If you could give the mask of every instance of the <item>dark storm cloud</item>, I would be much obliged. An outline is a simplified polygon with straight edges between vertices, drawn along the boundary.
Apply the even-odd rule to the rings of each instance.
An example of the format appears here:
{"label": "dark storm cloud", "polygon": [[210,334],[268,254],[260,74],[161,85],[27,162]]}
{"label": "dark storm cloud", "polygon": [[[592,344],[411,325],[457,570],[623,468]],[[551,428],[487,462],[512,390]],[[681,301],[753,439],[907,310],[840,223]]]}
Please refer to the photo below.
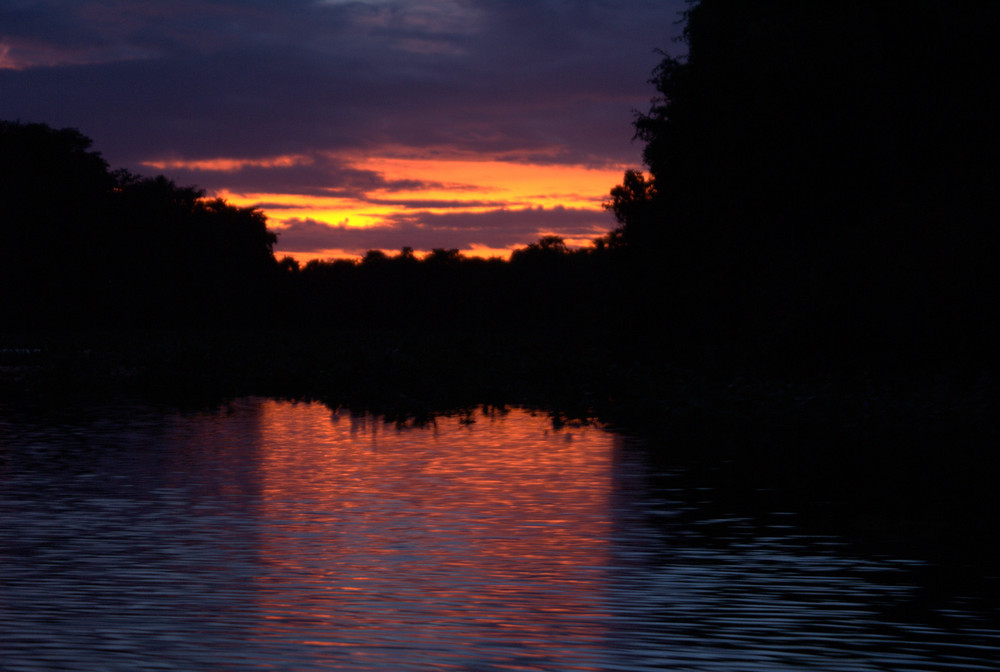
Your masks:
{"label": "dark storm cloud", "polygon": [[112,164],[136,168],[142,161],[174,155],[187,158],[248,157],[316,150],[370,149],[391,143],[416,148],[446,145],[477,152],[510,152],[539,161],[634,161],[639,151],[629,143],[631,108],[645,106],[655,47],[672,48],[683,0],[660,2],[569,0],[531,2],[434,0],[348,2],[303,0],[199,0],[113,2],[109,0],[41,0],[3,3],[0,13],[0,64],[0,116],[76,127],[91,137]]}
{"label": "dark storm cloud", "polygon": [[482,213],[461,212],[442,214],[419,212],[396,216],[389,226],[368,228],[350,227],[344,223],[332,226],[312,220],[290,220],[287,227],[278,231],[279,237],[276,248],[282,252],[306,252],[320,250],[342,250],[359,255],[369,249],[399,249],[420,240],[420,249],[447,248],[470,249],[479,245],[495,249],[522,245],[535,240],[543,233],[557,231],[586,238],[595,238],[610,227],[609,215],[605,213],[564,208],[541,209],[534,208],[521,210],[498,209]]}

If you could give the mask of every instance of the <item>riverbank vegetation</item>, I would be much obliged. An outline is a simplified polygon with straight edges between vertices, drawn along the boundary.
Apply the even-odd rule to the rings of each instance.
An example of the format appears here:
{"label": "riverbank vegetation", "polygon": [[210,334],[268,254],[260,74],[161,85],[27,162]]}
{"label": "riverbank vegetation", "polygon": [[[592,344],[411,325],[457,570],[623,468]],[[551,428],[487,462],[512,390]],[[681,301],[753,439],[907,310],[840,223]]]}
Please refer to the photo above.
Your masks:
{"label": "riverbank vegetation", "polygon": [[984,0],[817,4],[770,0],[753,3],[701,0],[687,12],[687,58],[665,56],[653,75],[654,99],[634,120],[646,170],[629,170],[607,199],[618,225],[588,248],[573,250],[551,235],[516,251],[509,261],[465,258],[455,250],[369,252],[361,261],[316,261],[303,265],[273,256],[275,238],[259,209],[239,208],[169,180],[111,169],[80,131],[12,121],[0,123],[0,390],[6,399],[134,394],[163,398],[219,398],[248,394],[314,398],[398,416],[453,410],[479,404],[523,404],[550,409],[555,418],[581,418],[696,435],[701,429],[739,434],[747,451],[773,451],[772,464],[798,465],[793,471],[868,469],[885,477],[911,459],[925,476],[946,462],[970,482],[986,472],[997,437],[998,349],[1000,338],[1000,202],[996,157],[1000,89],[995,84],[1000,5]]}

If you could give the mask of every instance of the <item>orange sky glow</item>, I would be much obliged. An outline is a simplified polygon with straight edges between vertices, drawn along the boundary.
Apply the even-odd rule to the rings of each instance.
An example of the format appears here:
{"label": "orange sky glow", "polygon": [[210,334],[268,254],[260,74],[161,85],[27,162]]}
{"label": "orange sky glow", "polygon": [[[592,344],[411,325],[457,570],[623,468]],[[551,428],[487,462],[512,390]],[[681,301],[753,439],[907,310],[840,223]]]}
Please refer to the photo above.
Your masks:
{"label": "orange sky glow", "polygon": [[[337,156],[342,165],[352,170],[374,173],[382,179],[370,188],[344,195],[333,183],[328,193],[297,193],[292,189],[269,191],[240,191],[238,186],[213,190],[209,193],[240,207],[258,207],[266,214],[270,228],[280,235],[275,251],[277,257],[292,256],[302,264],[312,259],[357,258],[357,252],[331,247],[307,251],[282,249],[281,233],[296,221],[310,221],[338,229],[392,227],[402,218],[418,215],[444,215],[572,209],[604,214],[602,204],[612,187],[619,182],[626,166],[593,167],[584,165],[528,163],[502,157],[481,157],[431,152],[431,159],[412,155]],[[163,171],[180,170],[235,175],[248,168],[285,168],[310,165],[315,160],[306,154],[240,159],[226,157],[189,161],[179,159],[148,161],[144,165]],[[583,222],[577,231],[539,229],[518,245],[495,247],[484,243],[458,247],[467,256],[508,258],[513,250],[536,241],[540,236],[558,234],[572,247],[585,246],[614,226],[609,214],[604,229]],[[418,253],[425,252],[416,240],[412,245]],[[399,248],[381,250],[393,255]]]}
{"label": "orange sky glow", "polygon": [[586,247],[617,225],[602,204],[625,171],[642,165],[630,118],[649,104],[649,78],[669,45],[670,56],[683,57],[683,19],[687,0],[648,2],[483,2],[479,0],[254,0],[187,0],[183,2],[88,0],[84,2],[0,2],[0,87],[4,117],[81,130],[111,166],[147,176],[163,175],[181,187],[195,186],[236,206],[260,208],[278,238],[274,253],[299,260],[363,257],[371,249],[394,255],[407,246],[418,256],[436,249],[457,250],[468,256],[504,258],[550,234],[561,237],[570,248]]}

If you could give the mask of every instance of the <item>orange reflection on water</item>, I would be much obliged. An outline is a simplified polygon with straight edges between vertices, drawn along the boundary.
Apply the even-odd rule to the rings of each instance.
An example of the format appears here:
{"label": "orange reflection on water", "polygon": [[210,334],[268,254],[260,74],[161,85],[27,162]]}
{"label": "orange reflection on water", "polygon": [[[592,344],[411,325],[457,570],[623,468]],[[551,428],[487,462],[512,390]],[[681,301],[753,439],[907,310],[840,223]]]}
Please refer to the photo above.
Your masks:
{"label": "orange reflection on water", "polygon": [[553,429],[549,418],[520,410],[499,414],[440,419],[430,428],[396,428],[371,418],[357,418],[317,405],[267,401],[260,408],[262,516],[267,519],[259,551],[272,571],[260,578],[260,607],[270,624],[261,637],[289,637],[323,651],[349,651],[340,655],[377,657],[393,648],[422,649],[433,643],[461,659],[460,665],[474,665],[477,656],[496,662],[506,647],[515,647],[521,655],[563,658],[572,654],[570,644],[600,638],[602,568],[607,567],[608,507],[613,436],[593,427]]}

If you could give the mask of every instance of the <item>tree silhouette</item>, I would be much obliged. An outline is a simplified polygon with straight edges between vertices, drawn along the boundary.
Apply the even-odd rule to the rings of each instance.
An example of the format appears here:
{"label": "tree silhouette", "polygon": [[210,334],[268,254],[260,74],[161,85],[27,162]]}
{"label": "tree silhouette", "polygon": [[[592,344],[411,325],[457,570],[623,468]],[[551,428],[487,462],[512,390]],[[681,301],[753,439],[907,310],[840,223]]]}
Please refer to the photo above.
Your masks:
{"label": "tree silhouette", "polygon": [[267,230],[265,218],[259,210],[233,207],[220,199],[205,199],[201,189],[178,186],[165,177],[145,178],[123,170],[111,171],[99,154],[90,150],[91,141],[74,129],[55,130],[43,124],[1,123],[0,130],[0,297],[10,326],[36,327],[153,326],[235,323],[258,320],[269,302],[266,297],[278,268],[273,256],[274,234]]}
{"label": "tree silhouette", "polygon": [[606,239],[605,243],[630,245],[640,247],[655,244],[646,228],[647,223],[653,226],[649,211],[656,190],[652,182],[648,181],[640,171],[633,169],[625,170],[622,184],[612,188],[609,199],[603,203],[605,208],[613,213],[620,226],[616,231],[616,235]]}
{"label": "tree silhouette", "polygon": [[561,257],[568,253],[568,249],[563,239],[555,235],[548,235],[540,238],[537,242],[516,250],[512,253],[511,260],[513,264],[524,263],[544,264],[558,263]]}
{"label": "tree silhouette", "polygon": [[652,176],[652,188],[645,192],[633,171],[613,193],[612,207],[627,233],[639,224],[657,235],[641,238],[647,263],[662,270],[645,274],[670,298],[664,301],[726,342],[758,342],[762,347],[851,357],[867,350],[881,358],[891,351],[923,356],[943,353],[975,334],[982,354],[988,324],[997,322],[998,279],[995,261],[998,251],[996,167],[998,88],[989,84],[1000,70],[994,37],[1000,27],[1000,4],[986,0],[891,2],[798,3],[787,0],[702,0],[687,11],[687,60],[665,56],[651,78],[657,93],[648,111],[635,117],[636,136],[645,142],[643,158]]}

